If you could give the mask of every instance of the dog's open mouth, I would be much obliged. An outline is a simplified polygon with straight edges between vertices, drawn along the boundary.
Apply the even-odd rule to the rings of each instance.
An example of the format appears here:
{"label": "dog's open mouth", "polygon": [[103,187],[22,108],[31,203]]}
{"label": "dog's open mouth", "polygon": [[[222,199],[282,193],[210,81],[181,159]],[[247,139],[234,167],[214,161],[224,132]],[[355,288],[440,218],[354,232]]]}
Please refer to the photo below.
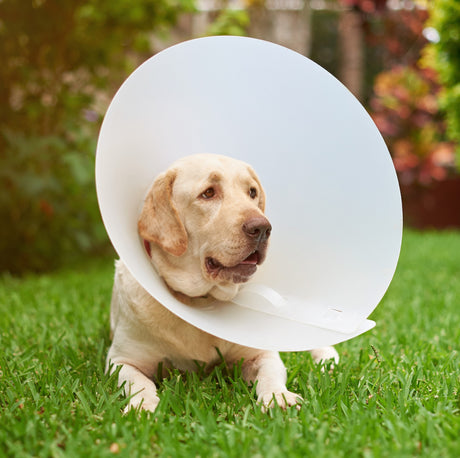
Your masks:
{"label": "dog's open mouth", "polygon": [[214,258],[210,257],[206,258],[206,265],[209,271],[213,271],[223,269],[231,269],[236,268],[243,265],[257,265],[259,262],[260,256],[258,251],[255,251],[246,258],[239,263],[233,266],[225,266],[218,261]]}
{"label": "dog's open mouth", "polygon": [[207,257],[205,261],[206,269],[209,275],[213,278],[222,277],[220,278],[238,283],[246,282],[257,270],[257,265],[261,263],[263,259],[259,251],[255,251],[238,263],[232,266],[225,266],[213,257]]}

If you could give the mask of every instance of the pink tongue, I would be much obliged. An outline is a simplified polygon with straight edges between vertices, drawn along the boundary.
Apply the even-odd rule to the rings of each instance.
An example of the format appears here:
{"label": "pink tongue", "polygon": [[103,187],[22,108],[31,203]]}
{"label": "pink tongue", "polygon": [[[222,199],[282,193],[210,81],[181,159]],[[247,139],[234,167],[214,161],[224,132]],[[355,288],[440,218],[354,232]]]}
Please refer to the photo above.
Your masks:
{"label": "pink tongue", "polygon": [[258,258],[258,252],[255,252],[250,255],[244,260],[240,263],[243,264],[257,264],[259,256]]}

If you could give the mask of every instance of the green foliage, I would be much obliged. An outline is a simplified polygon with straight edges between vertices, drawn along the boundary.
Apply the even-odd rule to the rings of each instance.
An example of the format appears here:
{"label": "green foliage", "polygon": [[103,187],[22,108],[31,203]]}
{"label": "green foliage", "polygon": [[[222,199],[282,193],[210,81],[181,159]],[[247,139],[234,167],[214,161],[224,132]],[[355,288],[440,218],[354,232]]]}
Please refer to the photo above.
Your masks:
{"label": "green foliage", "polygon": [[226,371],[221,365],[208,374],[185,374],[175,371],[159,384],[160,405],[154,415],[120,414],[127,401],[117,387],[116,376],[104,375],[105,359],[109,343],[109,306],[113,274],[112,261],[93,261],[75,269],[19,279],[6,276],[0,279],[0,454],[13,457],[136,456],[207,457],[394,457],[460,457],[458,434],[460,427],[460,355],[457,348],[460,337],[460,317],[457,300],[460,295],[459,233],[425,233],[405,232],[400,262],[394,279],[383,301],[371,316],[378,324],[372,331],[337,346],[342,359],[331,374],[314,365],[308,353],[282,354],[288,369],[288,388],[302,395],[305,400],[299,412],[294,408],[262,414],[256,400],[254,387],[246,387],[238,369]]}
{"label": "green foliage", "polygon": [[192,0],[70,0],[66,1],[48,0],[2,0],[0,4],[0,113],[0,175],[2,186],[0,201],[0,271],[22,272],[26,270],[42,270],[52,268],[80,253],[99,250],[108,245],[101,223],[96,201],[94,183],[94,154],[97,135],[102,115],[113,92],[141,60],[151,55],[150,36],[154,31],[170,27],[180,12],[193,8]]}
{"label": "green foliage", "polygon": [[446,114],[447,126],[447,132],[452,141],[456,142],[457,146],[457,165],[460,166],[460,51],[460,3],[456,0],[433,0],[427,3],[431,14],[429,25],[433,27],[438,31],[440,39],[438,43],[434,43],[429,46],[428,53],[428,58],[439,73],[440,79],[443,86],[443,92],[441,100],[442,106]]}
{"label": "green foliage", "polygon": [[248,12],[245,10],[222,9],[207,31],[207,35],[223,35],[246,36],[250,21]]}
{"label": "green foliage", "polygon": [[0,170],[0,180],[6,184],[6,191],[0,194],[0,217],[3,222],[8,221],[9,225],[2,225],[0,232],[0,269],[16,273],[25,269],[38,271],[55,268],[65,260],[74,261],[78,253],[92,251],[106,245],[106,235],[99,215],[94,188],[94,159],[95,139],[81,131],[67,132],[65,136],[38,136],[4,130],[9,156],[5,167]]}

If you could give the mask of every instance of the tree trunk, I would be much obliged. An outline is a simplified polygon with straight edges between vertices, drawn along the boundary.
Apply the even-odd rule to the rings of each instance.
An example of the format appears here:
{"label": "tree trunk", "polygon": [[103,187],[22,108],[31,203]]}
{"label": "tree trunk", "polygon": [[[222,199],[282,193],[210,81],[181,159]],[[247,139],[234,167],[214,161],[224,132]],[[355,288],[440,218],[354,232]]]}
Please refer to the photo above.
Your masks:
{"label": "tree trunk", "polygon": [[365,57],[364,50],[364,33],[362,25],[362,18],[359,11],[351,10],[344,10],[341,14],[339,24],[339,32],[341,63],[341,67],[340,78],[342,82],[358,99],[362,101],[363,94]]}
{"label": "tree trunk", "polygon": [[309,0],[304,0],[302,9],[268,9],[264,4],[259,2],[249,8],[250,19],[249,36],[267,40],[285,46],[306,56],[309,56],[311,45],[311,9]]}

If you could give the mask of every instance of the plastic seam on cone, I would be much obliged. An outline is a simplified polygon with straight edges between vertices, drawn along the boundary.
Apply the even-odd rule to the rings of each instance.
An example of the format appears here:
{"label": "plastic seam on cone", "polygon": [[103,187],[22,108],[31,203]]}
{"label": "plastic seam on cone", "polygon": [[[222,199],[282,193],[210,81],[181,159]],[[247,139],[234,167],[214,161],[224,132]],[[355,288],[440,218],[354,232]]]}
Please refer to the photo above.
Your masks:
{"label": "plastic seam on cone", "polygon": [[344,334],[352,334],[367,320],[354,312],[348,312],[335,308],[309,304],[307,308],[301,300],[298,305],[295,297],[287,299],[271,288],[261,284],[254,283],[245,286],[232,301],[239,306],[270,315],[337,332]]}

